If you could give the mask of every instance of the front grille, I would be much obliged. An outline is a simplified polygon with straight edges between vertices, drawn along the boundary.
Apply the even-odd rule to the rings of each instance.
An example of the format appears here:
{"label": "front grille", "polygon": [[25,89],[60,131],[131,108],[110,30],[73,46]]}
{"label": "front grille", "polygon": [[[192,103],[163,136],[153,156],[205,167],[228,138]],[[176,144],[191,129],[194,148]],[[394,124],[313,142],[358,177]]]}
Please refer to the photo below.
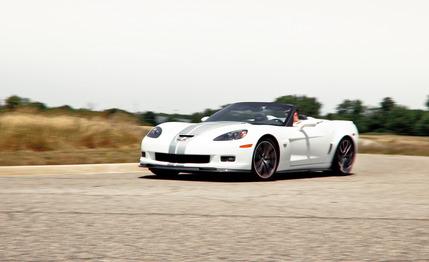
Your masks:
{"label": "front grille", "polygon": [[210,161],[210,156],[208,155],[197,155],[177,154],[156,153],[155,154],[155,159],[158,161],[174,163],[209,163]]}

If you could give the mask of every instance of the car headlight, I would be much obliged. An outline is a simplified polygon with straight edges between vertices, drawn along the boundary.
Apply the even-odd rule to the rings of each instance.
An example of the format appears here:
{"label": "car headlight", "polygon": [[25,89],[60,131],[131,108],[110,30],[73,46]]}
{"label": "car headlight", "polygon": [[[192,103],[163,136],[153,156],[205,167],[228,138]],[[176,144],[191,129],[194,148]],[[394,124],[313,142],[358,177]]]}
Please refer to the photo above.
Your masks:
{"label": "car headlight", "polygon": [[247,135],[248,131],[246,130],[239,130],[230,132],[227,133],[222,135],[215,138],[214,141],[223,141],[236,140],[244,138]]}
{"label": "car headlight", "polygon": [[147,135],[148,137],[153,138],[157,138],[161,135],[162,131],[162,128],[157,126],[158,127],[154,127]]}

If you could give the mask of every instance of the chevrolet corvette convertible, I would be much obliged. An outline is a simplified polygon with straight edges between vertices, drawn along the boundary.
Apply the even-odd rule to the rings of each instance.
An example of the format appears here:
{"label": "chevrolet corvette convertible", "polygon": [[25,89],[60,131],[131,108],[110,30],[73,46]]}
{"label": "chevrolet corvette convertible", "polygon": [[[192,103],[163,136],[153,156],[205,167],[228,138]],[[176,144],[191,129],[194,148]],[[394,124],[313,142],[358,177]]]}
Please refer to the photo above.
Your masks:
{"label": "chevrolet corvette convertible", "polygon": [[200,123],[166,122],[155,127],[142,139],[140,166],[149,168],[152,173],[159,176],[169,176],[176,175],[182,172],[190,173],[209,172],[232,172],[249,173],[260,179],[265,180],[272,178],[274,174],[286,172],[329,171],[339,175],[350,174],[357,150],[358,134],[356,126],[350,121],[337,121],[320,119],[299,115],[295,106],[287,104],[258,102],[242,102],[230,105],[209,117],[204,117]]}

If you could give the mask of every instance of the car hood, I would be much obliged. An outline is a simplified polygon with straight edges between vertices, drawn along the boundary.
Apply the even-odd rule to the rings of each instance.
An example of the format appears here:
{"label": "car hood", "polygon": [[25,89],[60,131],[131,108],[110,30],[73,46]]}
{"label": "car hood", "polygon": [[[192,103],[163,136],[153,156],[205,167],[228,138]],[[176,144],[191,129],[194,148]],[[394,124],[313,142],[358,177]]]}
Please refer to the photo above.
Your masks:
{"label": "car hood", "polygon": [[[158,125],[163,130],[159,138],[152,138],[145,136],[142,141],[142,150],[150,152],[160,152],[174,154],[184,154],[186,150],[193,146],[203,150],[201,153],[206,152],[204,145],[209,141],[213,141],[217,137],[228,132],[245,129],[249,130],[252,124],[240,122],[206,122],[194,124],[193,123],[173,122],[169,122]],[[218,143],[218,147],[222,145],[222,143]]]}
{"label": "car hood", "polygon": [[236,129],[245,128],[246,125],[248,125],[247,123],[237,122],[203,122],[205,123],[200,123],[191,125],[185,128],[178,133],[180,135],[184,135],[197,136],[206,133],[210,133],[219,131],[220,132],[228,132],[236,130]]}
{"label": "car hood", "polygon": [[228,132],[241,129],[245,127],[250,124],[242,122],[227,122],[221,121],[219,122],[206,122],[193,124],[189,123],[182,123],[172,122],[161,124],[160,127],[170,135],[177,136],[198,136],[204,134],[223,132]]}

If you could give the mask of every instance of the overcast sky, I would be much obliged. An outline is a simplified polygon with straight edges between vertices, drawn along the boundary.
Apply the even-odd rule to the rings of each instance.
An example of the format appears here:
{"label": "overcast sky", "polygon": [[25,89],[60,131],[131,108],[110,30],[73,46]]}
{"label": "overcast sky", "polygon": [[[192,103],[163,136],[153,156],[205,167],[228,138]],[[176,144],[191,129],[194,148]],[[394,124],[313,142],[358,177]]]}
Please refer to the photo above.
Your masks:
{"label": "overcast sky", "polygon": [[51,106],[67,104],[77,107],[84,107],[91,103],[97,109],[116,107],[134,111],[153,111],[187,113],[238,101],[270,101],[279,96],[291,94],[303,94],[317,97],[324,105],[323,112],[331,112],[344,98],[361,99],[367,104],[376,105],[384,96],[391,96],[399,103],[414,108],[422,108],[429,92],[429,1],[398,0],[322,1],[218,0],[164,1],[52,0],[5,1],[0,1],[0,99],[15,94],[44,102]]}

